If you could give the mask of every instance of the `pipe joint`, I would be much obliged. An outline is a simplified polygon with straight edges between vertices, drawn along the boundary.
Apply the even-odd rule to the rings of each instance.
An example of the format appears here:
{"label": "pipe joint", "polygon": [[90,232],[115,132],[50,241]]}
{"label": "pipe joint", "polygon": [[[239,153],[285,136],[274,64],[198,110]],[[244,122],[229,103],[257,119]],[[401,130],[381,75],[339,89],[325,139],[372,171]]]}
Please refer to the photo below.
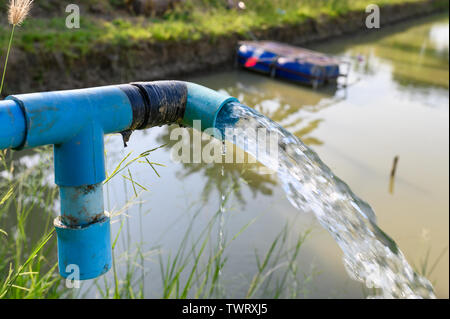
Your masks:
{"label": "pipe joint", "polygon": [[133,121],[130,130],[140,130],[156,126],[160,126],[168,124],[178,123],[182,120],[186,106],[187,96],[187,87],[184,82],[176,81],[158,81],[154,82],[138,82],[125,85],[120,85],[119,88],[128,96],[133,112]]}
{"label": "pipe joint", "polygon": [[67,226],[62,222],[61,217],[57,217],[54,221],[54,225],[57,233],[58,253],[58,264],[60,275],[65,278],[69,278],[77,280],[86,280],[95,278],[107,272],[112,267],[112,254],[110,234],[110,218],[106,213],[101,219],[94,223],[82,226]]}

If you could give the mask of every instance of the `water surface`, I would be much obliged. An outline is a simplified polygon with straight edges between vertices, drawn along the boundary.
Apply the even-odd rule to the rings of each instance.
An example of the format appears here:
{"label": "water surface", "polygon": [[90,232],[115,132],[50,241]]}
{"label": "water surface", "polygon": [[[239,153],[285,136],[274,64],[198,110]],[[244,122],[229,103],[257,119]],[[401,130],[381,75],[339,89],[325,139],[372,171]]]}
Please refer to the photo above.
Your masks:
{"label": "water surface", "polygon": [[[315,91],[308,88],[239,70],[194,77],[189,80],[232,95],[279,123],[313,148],[327,165],[376,211],[380,227],[396,241],[411,265],[419,269],[428,262],[427,276],[434,285],[438,297],[448,297],[448,159],[449,101],[448,60],[448,17],[434,17],[400,25],[376,32],[313,46],[314,49],[344,57],[352,62],[348,89],[325,88]],[[159,169],[160,179],[144,167],[133,168],[133,173],[141,184],[148,185],[150,192],[144,195],[143,211],[151,211],[138,219],[135,209],[131,209],[129,221],[131,246],[142,239],[148,246],[161,242],[165,252],[176,252],[182,233],[195,207],[202,211],[203,220],[207,220],[219,209],[221,197],[234,181],[241,187],[234,191],[227,205],[225,232],[230,237],[249,221],[256,217],[255,222],[228,247],[226,253],[228,260],[222,274],[227,295],[242,296],[246,281],[250,282],[255,270],[255,250],[264,253],[287,221],[296,226],[294,232],[302,232],[312,227],[313,232],[302,248],[298,263],[305,275],[313,277],[312,282],[306,285],[304,297],[362,297],[366,295],[361,285],[351,280],[345,272],[338,246],[326,232],[320,229],[312,215],[301,215],[289,205],[275,176],[258,174],[250,169],[241,177],[243,165],[224,165],[226,179],[221,176],[222,165],[174,164],[170,158],[170,147],[154,152],[153,160],[168,165]],[[135,134],[129,148],[138,152],[169,141],[169,128],[159,128]],[[148,293],[158,297],[157,268],[145,280]],[[120,181],[110,189],[110,201],[119,207],[124,183]],[[389,180],[394,156],[400,157],[395,179]],[[137,235],[141,220],[144,230],[143,238]],[[151,268],[158,262],[150,259],[145,266]],[[120,143],[117,139],[111,137],[111,144]],[[111,164],[117,162],[111,153]]]}

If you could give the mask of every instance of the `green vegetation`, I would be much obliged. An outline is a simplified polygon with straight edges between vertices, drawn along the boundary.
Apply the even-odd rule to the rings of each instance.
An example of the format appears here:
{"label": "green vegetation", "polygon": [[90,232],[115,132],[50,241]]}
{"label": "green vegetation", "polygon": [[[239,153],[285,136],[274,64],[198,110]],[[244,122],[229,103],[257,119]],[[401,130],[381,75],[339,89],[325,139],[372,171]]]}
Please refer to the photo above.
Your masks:
{"label": "green vegetation", "polygon": [[[353,10],[362,10],[370,3],[376,3],[380,5],[411,2],[417,2],[421,0],[379,0],[375,1],[361,0],[301,0],[297,1],[281,0],[268,0],[248,1],[246,9],[242,11],[230,10],[225,7],[225,1],[209,0],[188,0],[185,4],[177,6],[160,17],[131,16],[125,9],[117,9],[125,7],[123,1],[115,1],[101,4],[106,1],[99,0],[89,6],[96,4],[109,13],[100,17],[88,12],[82,12],[81,28],[69,30],[65,26],[66,13],[60,7],[50,18],[38,16],[28,20],[17,35],[16,45],[24,50],[31,51],[38,50],[57,52],[64,52],[69,55],[76,54],[85,54],[95,47],[107,44],[114,44],[128,46],[132,46],[142,41],[154,42],[169,41],[193,41],[201,39],[213,40],[218,37],[226,35],[237,34],[244,37],[250,36],[250,32],[272,27],[299,23],[309,18],[316,18],[322,15],[337,17]],[[6,47],[9,35],[5,27],[0,32],[0,47]],[[46,1],[37,1],[36,6],[45,7]],[[46,10],[56,10],[51,7]]]}
{"label": "green vegetation", "polygon": [[[56,189],[46,182],[47,174],[51,165],[51,154],[49,148],[40,148],[36,153],[37,164],[41,169],[37,170],[32,166],[15,161],[11,151],[0,151],[0,170],[1,174],[0,181],[0,298],[55,298],[61,296],[57,289],[61,280],[56,271],[57,265],[54,253],[52,254],[56,247],[53,225],[53,206],[58,194]],[[35,228],[36,224],[40,225],[39,229]]]}
{"label": "green vegetation", "polygon": [[[434,24],[430,22],[412,28],[405,31],[395,33],[376,40],[376,46],[370,46],[365,44],[354,46],[353,50],[354,54],[358,53],[367,56],[374,55],[392,65],[392,71],[394,79],[400,84],[406,86],[414,86],[418,88],[437,87],[449,89],[449,53],[447,47],[440,47],[433,37],[431,28]],[[448,16],[446,17],[447,22],[442,24],[444,27],[448,22]]]}
{"label": "green vegetation", "polygon": [[[448,48],[439,48],[431,36],[427,37],[430,32],[430,25],[416,27],[412,30],[391,36],[381,41],[375,53],[380,57],[392,61],[393,67],[393,76],[398,82],[404,85],[413,85],[425,87],[441,87],[447,89],[449,88],[449,55]],[[428,40],[426,42],[420,41],[423,37]]]}
{"label": "green vegetation", "polygon": [[[219,227],[223,227],[224,212],[219,208],[208,221],[204,221],[204,211],[200,208],[185,212],[189,221],[181,240],[174,253],[166,252],[161,243],[153,243],[152,247],[145,249],[142,243],[131,242],[128,215],[130,207],[142,204],[139,197],[147,188],[134,179],[132,174],[133,166],[142,164],[147,166],[159,176],[155,168],[160,165],[151,161],[149,157],[156,148],[135,156],[130,152],[112,169],[107,178],[108,184],[115,177],[122,176],[125,187],[131,187],[133,195],[122,208],[110,212],[113,220],[120,223],[119,230],[112,236],[113,268],[108,274],[97,279],[81,292],[77,289],[66,289],[64,280],[59,276],[56,257],[56,236],[53,229],[53,219],[58,210],[57,206],[58,190],[50,176],[53,169],[51,147],[39,148],[19,159],[13,151],[0,151],[0,298],[57,298],[86,297],[93,290],[104,298],[135,298],[156,297],[145,295],[144,278],[149,270],[144,267],[144,261],[150,256],[157,260],[153,265],[155,273],[160,271],[161,289],[156,298],[216,298],[229,297],[237,293],[247,297],[280,298],[294,298],[305,297],[308,293],[308,286],[313,278],[311,274],[305,274],[298,267],[299,253],[309,231],[293,239],[292,232],[293,224],[284,227],[274,239],[267,252],[262,254],[255,252],[255,273],[248,277],[247,282],[242,282],[244,291],[232,291],[223,283],[222,270],[227,262],[227,249],[255,220],[251,220],[229,239],[225,236],[220,240],[216,239]],[[220,207],[224,207],[230,197],[235,195],[239,185],[231,180],[224,192],[227,196]],[[127,248],[121,254],[118,246],[120,237]]]}

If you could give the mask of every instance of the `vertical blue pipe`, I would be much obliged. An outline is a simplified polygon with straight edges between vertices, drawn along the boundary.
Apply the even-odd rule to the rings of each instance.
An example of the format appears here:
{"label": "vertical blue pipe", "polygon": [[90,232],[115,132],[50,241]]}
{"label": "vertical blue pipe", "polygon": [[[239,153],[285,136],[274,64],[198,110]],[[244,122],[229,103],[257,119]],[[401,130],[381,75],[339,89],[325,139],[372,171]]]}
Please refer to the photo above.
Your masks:
{"label": "vertical blue pipe", "polygon": [[98,221],[85,227],[80,226],[76,227],[70,227],[61,222],[61,217],[57,217],[54,222],[55,228],[57,233],[58,249],[58,261],[59,271],[62,277],[78,280],[85,280],[95,278],[107,272],[111,267],[112,263],[110,231],[110,218],[107,216]]}
{"label": "vertical blue pipe", "polygon": [[105,180],[104,145],[104,134],[99,122],[93,122],[87,124],[79,133],[68,141],[61,144],[54,144],[54,151],[55,177],[55,183],[59,186],[77,186],[97,184]]}
{"label": "vertical blue pipe", "polygon": [[60,186],[61,210],[61,220],[63,224],[70,226],[86,226],[101,220],[104,214],[103,182],[93,185],[77,186],[73,187],[69,186]]}

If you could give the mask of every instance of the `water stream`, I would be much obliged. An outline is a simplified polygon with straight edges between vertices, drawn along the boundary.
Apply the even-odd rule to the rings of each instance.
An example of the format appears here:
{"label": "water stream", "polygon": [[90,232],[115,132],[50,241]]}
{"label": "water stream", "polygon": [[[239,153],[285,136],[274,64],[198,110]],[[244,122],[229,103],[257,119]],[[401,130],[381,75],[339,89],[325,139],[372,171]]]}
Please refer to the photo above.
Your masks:
{"label": "water stream", "polygon": [[[323,163],[314,151],[280,125],[252,109],[239,103],[234,102],[226,105],[221,111],[217,119],[217,127],[222,133],[225,139],[232,142],[252,155],[260,162],[277,173],[284,190],[291,204],[302,212],[312,211],[319,222],[334,238],[344,253],[343,260],[346,269],[351,278],[363,282],[369,288],[374,288],[379,291],[372,297],[391,298],[435,298],[432,285],[427,279],[415,273],[394,241],[377,226],[375,213],[369,205],[355,195],[350,188]],[[276,153],[268,145],[270,139],[279,141]],[[261,129],[266,132],[265,138],[261,140]]]}

